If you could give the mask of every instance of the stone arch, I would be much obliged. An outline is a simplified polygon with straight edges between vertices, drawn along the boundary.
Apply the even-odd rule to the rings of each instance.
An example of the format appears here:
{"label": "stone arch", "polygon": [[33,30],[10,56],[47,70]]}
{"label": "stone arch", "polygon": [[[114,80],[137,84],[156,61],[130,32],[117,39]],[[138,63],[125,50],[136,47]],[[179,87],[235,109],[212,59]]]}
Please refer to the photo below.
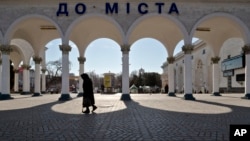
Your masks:
{"label": "stone arch", "polygon": [[168,55],[172,56],[173,54],[174,49],[178,42],[183,39],[187,42],[188,42],[189,38],[187,31],[183,24],[173,16],[166,14],[160,14],[162,15],[156,14],[148,14],[144,16],[143,16],[134,22],[130,27],[126,35],[126,40],[128,44],[132,44],[136,41],[141,38],[148,37],[156,39],[162,43],[166,48],[167,46]]}
{"label": "stone arch", "polygon": [[29,42],[26,41],[22,39],[14,39],[12,40],[11,41],[11,45],[13,45],[18,48],[19,51],[22,55],[21,54],[23,61],[24,64],[29,64],[30,62],[31,57],[34,55],[34,51],[32,47],[29,43]]}
{"label": "stone arch", "polygon": [[[191,31],[190,36],[195,37],[193,36],[198,37],[207,42],[212,48],[215,54],[215,55],[219,55],[219,53],[220,49],[224,42],[225,41],[229,38],[236,37],[242,37],[246,44],[250,43],[250,34],[249,30],[245,24],[238,18],[236,16],[225,13],[213,13],[203,17],[198,21],[196,23],[193,27]],[[211,34],[203,34],[204,32],[209,33]]]}
{"label": "stone arch", "polygon": [[88,14],[80,17],[74,21],[72,23],[68,28],[65,35],[65,39],[63,43],[67,44],[69,40],[70,40],[76,44],[79,49],[79,53],[82,54],[85,50],[88,45],[93,41],[100,38],[108,38],[113,40],[119,44],[122,45],[124,44],[124,32],[121,27],[114,19],[109,17],[105,15],[97,14]]}
{"label": "stone arch", "polygon": [[[33,48],[36,47],[34,50],[36,54],[39,54],[40,49],[43,48],[46,43],[50,40],[57,37],[63,37],[63,34],[61,29],[59,25],[54,21],[50,18],[43,15],[33,14],[29,14],[31,15],[26,15],[15,20],[9,27],[4,37],[4,41],[5,45],[10,43],[12,39],[16,38],[23,39],[29,42]],[[46,33],[46,31],[51,33]],[[35,34],[38,33],[40,34]]]}

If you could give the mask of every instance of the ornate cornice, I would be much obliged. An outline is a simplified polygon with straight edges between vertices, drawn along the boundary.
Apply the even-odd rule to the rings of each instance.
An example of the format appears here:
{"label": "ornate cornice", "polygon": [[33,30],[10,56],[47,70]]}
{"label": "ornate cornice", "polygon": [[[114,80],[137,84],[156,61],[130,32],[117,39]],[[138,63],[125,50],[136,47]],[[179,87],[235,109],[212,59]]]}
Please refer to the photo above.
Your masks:
{"label": "ornate cornice", "polygon": [[2,53],[3,54],[9,55],[11,51],[12,53],[13,49],[11,46],[11,45],[0,45],[0,50]]}
{"label": "ornate cornice", "polygon": [[124,54],[128,54],[130,50],[130,46],[128,45],[123,45],[122,47],[121,45],[121,50]]}
{"label": "ornate cornice", "polygon": [[71,46],[67,45],[59,45],[60,49],[63,53],[64,54],[68,54],[71,50]]}
{"label": "ornate cornice", "polygon": [[34,57],[33,60],[35,63],[36,64],[40,64],[42,62],[42,58],[40,57]]}
{"label": "ornate cornice", "polygon": [[211,60],[213,64],[218,64],[219,60],[220,62],[220,57],[216,56],[217,57],[212,57]]}
{"label": "ornate cornice", "polygon": [[243,52],[246,54],[250,54],[250,44],[246,45],[243,47],[242,48]]}
{"label": "ornate cornice", "polygon": [[167,60],[169,64],[173,64],[175,60],[176,59],[172,56],[170,57],[168,57]]}
{"label": "ornate cornice", "polygon": [[193,50],[194,46],[192,45],[185,45],[182,47],[182,51],[185,53],[183,54],[191,54]]}
{"label": "ornate cornice", "polygon": [[85,64],[83,63],[87,60],[86,59],[85,57],[78,57],[78,60],[80,64]]}
{"label": "ornate cornice", "polygon": [[30,65],[24,64],[21,66],[23,69],[29,70],[31,67]]}

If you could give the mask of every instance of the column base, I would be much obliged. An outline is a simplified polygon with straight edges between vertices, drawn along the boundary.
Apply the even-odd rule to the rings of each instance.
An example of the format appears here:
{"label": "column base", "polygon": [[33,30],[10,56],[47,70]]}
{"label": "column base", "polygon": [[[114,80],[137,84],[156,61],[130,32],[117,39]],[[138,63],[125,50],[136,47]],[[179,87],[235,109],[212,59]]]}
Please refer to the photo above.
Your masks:
{"label": "column base", "polygon": [[70,94],[61,94],[61,98],[60,96],[59,101],[67,101],[72,99],[70,96]]}
{"label": "column base", "polygon": [[11,94],[0,94],[0,100],[6,100],[15,99],[9,95]]}
{"label": "column base", "polygon": [[215,92],[211,95],[214,96],[220,96],[222,95],[218,92]]}
{"label": "column base", "polygon": [[185,94],[184,97],[185,100],[195,100],[195,99],[192,94]]}
{"label": "column base", "polygon": [[22,92],[21,95],[27,95],[31,94],[31,92]]}
{"label": "column base", "polygon": [[250,93],[246,93],[248,94],[245,94],[244,98],[243,96],[242,99],[246,99],[250,100]]}
{"label": "column base", "polygon": [[175,93],[174,92],[170,92],[169,91],[168,96],[176,97]]}
{"label": "column base", "polygon": [[130,94],[122,94],[120,100],[127,101],[131,100]]}
{"label": "column base", "polygon": [[83,92],[79,92],[81,93],[78,93],[77,97],[83,97]]}
{"label": "column base", "polygon": [[31,96],[33,97],[40,96],[42,96],[41,93],[37,92],[39,93],[35,93]]}

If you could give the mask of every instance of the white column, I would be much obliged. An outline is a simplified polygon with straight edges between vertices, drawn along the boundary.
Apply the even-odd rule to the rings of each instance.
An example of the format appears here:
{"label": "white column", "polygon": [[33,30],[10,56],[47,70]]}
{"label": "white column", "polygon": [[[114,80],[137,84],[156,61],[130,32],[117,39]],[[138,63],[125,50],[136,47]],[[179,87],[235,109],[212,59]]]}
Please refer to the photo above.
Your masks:
{"label": "white column", "polygon": [[175,83],[174,78],[174,66],[173,64],[175,60],[175,58],[171,56],[172,57],[168,57],[167,61],[168,59],[168,81],[169,91],[168,95],[171,96],[176,96],[175,93],[175,88],[174,81]]}
{"label": "white column", "polygon": [[46,93],[46,76],[45,75],[46,69],[43,68],[41,71],[42,71],[42,93]]}
{"label": "white column", "polygon": [[245,97],[243,98],[250,99],[250,45],[246,45],[241,49],[244,51],[245,55]]}
{"label": "white column", "polygon": [[130,46],[128,45],[124,45],[121,47],[122,55],[122,93],[121,100],[131,100],[129,86],[129,56]]}
{"label": "white column", "polygon": [[213,94],[211,95],[217,96],[221,96],[219,92],[219,66],[218,64],[220,60],[220,57],[216,56],[216,57],[211,58],[211,60],[213,64]]}
{"label": "white column", "polygon": [[83,96],[83,89],[82,84],[83,86],[83,81],[81,77],[81,74],[84,73],[84,64],[86,60],[86,58],[84,57],[80,57],[78,58],[79,64],[79,92],[77,96],[79,97]]}
{"label": "white column", "polygon": [[17,93],[19,92],[19,70],[17,69],[14,70],[15,75],[14,78],[15,76],[14,81],[14,92]]}
{"label": "white column", "polygon": [[2,45],[1,44],[0,49],[2,53],[2,69],[1,86],[2,86],[1,89],[0,99],[3,100],[8,99],[12,99],[10,95],[10,56],[9,58],[10,53],[12,50],[11,46],[9,45]]}
{"label": "white column", "polygon": [[68,45],[60,45],[60,49],[62,52],[62,85],[61,92],[62,90],[61,97],[58,99],[61,101],[69,100],[73,98],[70,97],[69,90],[69,52],[71,51],[71,47]]}
{"label": "white column", "polygon": [[29,82],[30,84],[29,77],[29,72],[30,66],[26,64],[24,64],[22,65],[23,71],[23,90],[22,94],[25,95],[26,94],[30,94],[30,90],[29,92],[30,89],[29,86],[30,86]]}
{"label": "white column", "polygon": [[1,83],[2,79],[2,59],[0,59],[0,95],[2,91],[2,84],[1,86],[2,81]]}
{"label": "white column", "polygon": [[40,70],[41,72],[40,66],[40,62],[41,64],[42,58],[40,57],[34,57],[33,60],[35,63],[35,90],[33,96],[41,96],[41,88],[40,90],[41,83],[40,85],[41,81],[41,77]]}
{"label": "white column", "polygon": [[184,57],[184,94],[185,92],[184,99],[187,100],[195,100],[195,99],[192,94],[192,60],[191,56],[192,56],[191,54],[193,50],[193,45],[184,45],[182,49],[185,54]]}

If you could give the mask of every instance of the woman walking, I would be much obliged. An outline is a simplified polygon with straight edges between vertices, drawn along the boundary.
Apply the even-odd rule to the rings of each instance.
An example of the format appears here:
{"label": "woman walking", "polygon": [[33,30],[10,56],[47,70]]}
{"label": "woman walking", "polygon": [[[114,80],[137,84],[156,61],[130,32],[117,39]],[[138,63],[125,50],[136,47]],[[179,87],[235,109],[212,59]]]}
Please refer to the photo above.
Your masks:
{"label": "woman walking", "polygon": [[89,113],[90,113],[89,107],[91,106],[93,107],[92,112],[96,110],[98,108],[95,105],[95,101],[94,97],[93,88],[92,80],[89,78],[88,74],[84,73],[80,75],[82,76],[81,77],[83,80],[83,92],[84,90],[83,97],[83,107],[86,107],[86,110],[81,112],[88,114]]}

